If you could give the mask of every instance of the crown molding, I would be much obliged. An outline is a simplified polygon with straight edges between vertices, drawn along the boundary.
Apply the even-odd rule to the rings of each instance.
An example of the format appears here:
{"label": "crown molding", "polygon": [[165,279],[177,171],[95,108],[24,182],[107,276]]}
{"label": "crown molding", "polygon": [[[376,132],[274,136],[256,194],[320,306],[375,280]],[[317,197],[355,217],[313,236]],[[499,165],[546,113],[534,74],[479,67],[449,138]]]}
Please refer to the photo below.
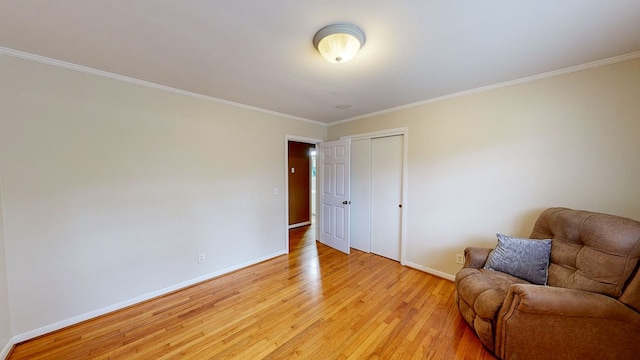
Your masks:
{"label": "crown molding", "polygon": [[494,84],[451,94],[425,100],[382,110],[375,112],[350,118],[335,122],[330,123],[329,126],[336,125],[362,119],[406,109],[450,99],[487,91],[541,80],[560,76],[572,73],[591,69],[640,58],[640,51],[630,53],[621,55],[588,63],[552,71],[536,75]]}
{"label": "crown molding", "polygon": [[328,124],[300,117],[290,115],[252,106],[187,91],[159,84],[97,69],[77,64],[59,60],[26,52],[0,46],[0,54],[35,62],[101,77],[133,84],[159,90],[192,97],[253,111],[262,113],[310,123],[327,127]]}
{"label": "crown molding", "polygon": [[640,58],[640,51],[630,53],[579,65],[565,68],[531,76],[490,85],[446,95],[386,109],[330,123],[326,123],[243,104],[183,90],[97,69],[13,49],[0,46],[0,54],[80,72],[93,75],[125,82],[146,87],[214,102],[244,109],[327,127],[406,109],[450,99],[492,90],[536,81],[600,67]]}

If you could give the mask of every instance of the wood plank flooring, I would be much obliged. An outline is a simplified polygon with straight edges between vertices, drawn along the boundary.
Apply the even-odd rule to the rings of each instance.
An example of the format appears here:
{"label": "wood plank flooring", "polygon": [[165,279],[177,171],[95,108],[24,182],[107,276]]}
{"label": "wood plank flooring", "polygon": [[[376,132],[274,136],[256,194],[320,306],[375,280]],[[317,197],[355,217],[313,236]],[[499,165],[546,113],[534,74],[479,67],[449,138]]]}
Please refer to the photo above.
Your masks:
{"label": "wood plank flooring", "polygon": [[308,226],[290,231],[291,253],[113,313],[16,345],[7,359],[295,359],[494,359],[460,317],[453,300],[454,283],[401,265],[389,259],[355,250],[348,256],[314,241],[314,228]]}

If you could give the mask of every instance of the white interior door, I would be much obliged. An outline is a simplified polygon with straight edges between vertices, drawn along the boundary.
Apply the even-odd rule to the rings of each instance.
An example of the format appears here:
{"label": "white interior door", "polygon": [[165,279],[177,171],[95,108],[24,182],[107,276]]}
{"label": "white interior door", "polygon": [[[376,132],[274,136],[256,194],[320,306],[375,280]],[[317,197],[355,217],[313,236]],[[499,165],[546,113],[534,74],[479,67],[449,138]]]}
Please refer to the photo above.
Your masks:
{"label": "white interior door", "polygon": [[352,140],[351,147],[351,198],[353,203],[350,209],[350,220],[351,246],[356,249],[381,255],[397,261],[401,260],[402,218],[402,203],[403,185],[404,135],[391,135],[371,138]]}
{"label": "white interior door", "polygon": [[319,211],[319,241],[347,254],[350,253],[349,211],[350,197],[350,139],[327,142],[319,144],[319,150],[317,154],[320,198]]}
{"label": "white interior door", "polygon": [[371,138],[352,140],[351,145],[351,194],[352,204],[350,208],[350,237],[351,247],[368,253],[371,252],[371,161]]}
{"label": "white interior door", "polygon": [[371,252],[400,262],[401,240],[402,193],[403,155],[403,135],[385,137],[371,139],[371,217]]}

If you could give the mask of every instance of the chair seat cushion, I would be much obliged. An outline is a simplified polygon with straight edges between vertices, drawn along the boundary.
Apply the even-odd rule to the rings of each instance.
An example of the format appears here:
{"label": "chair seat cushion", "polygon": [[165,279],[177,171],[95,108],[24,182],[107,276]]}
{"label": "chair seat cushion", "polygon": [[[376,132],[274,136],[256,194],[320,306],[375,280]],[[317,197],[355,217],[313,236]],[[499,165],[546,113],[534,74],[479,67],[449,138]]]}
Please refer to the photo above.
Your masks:
{"label": "chair seat cushion", "polygon": [[504,273],[492,270],[469,268],[464,268],[456,274],[456,301],[461,314],[464,319],[474,330],[484,345],[493,350],[494,346],[493,327],[494,322],[506,296],[508,289],[511,284],[528,284],[528,282],[514,276]]}
{"label": "chair seat cushion", "polygon": [[465,268],[460,271],[456,277],[458,296],[471,307],[473,308],[477,315],[485,319],[494,319],[505,298],[507,292],[511,284],[518,284],[522,283],[527,284],[528,282],[524,280],[506,273],[491,270],[481,269]]}

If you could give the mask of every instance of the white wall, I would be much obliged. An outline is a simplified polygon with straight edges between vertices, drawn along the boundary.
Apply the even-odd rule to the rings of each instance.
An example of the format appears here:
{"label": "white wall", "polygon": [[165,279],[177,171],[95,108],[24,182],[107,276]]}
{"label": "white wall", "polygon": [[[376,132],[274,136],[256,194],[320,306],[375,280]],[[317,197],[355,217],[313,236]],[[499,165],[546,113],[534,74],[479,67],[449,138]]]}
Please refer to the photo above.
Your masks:
{"label": "white wall", "polygon": [[[37,333],[117,304],[283,253],[286,249],[285,186],[285,134],[311,138],[325,138],[326,127],[292,119],[100,77],[16,58],[0,55],[0,170],[3,198],[8,284],[13,335]],[[0,308],[0,340],[6,336],[5,306]],[[206,253],[206,262],[197,264],[198,253]],[[0,299],[6,295],[0,280]],[[272,195],[273,188],[280,188],[279,196]]]}
{"label": "white wall", "polygon": [[[7,274],[5,250],[4,231],[4,227],[2,207],[0,206],[0,358],[4,358],[9,349],[9,341],[12,337],[11,328],[9,306],[9,301],[7,281]],[[0,190],[0,205],[2,202],[2,195]]]}
{"label": "white wall", "polygon": [[331,126],[328,130],[328,140],[337,139],[341,136],[408,126],[408,188],[406,248],[407,263],[420,268],[453,276],[461,266],[455,264],[455,253],[461,253],[467,245],[494,247],[496,232],[528,237],[537,215],[548,206],[562,206],[616,214],[640,219],[640,69],[640,60],[633,60],[589,70],[431,103]]}

